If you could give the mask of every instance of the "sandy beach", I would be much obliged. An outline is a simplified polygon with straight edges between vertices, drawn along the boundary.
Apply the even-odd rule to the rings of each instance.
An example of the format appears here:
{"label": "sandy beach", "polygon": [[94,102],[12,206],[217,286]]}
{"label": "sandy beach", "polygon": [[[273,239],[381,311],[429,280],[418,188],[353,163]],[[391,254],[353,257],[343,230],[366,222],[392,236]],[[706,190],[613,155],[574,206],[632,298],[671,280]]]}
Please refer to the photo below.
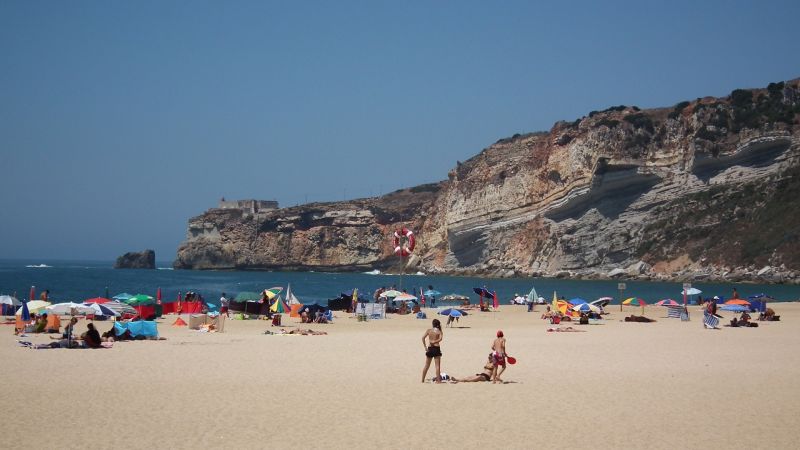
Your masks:
{"label": "sandy beach", "polygon": [[[800,355],[800,303],[772,304],[781,322],[760,322],[758,328],[703,329],[700,307],[690,307],[691,322],[667,319],[665,309],[648,306],[644,314],[659,321],[651,324],[622,322],[624,315],[641,313],[639,308],[610,307],[603,325],[573,326],[586,332],[553,333],[540,317],[542,306],[527,314],[525,307],[503,306],[498,313],[474,313],[462,319],[457,328],[444,328],[442,371],[460,378],[480,372],[496,330],[502,329],[508,339],[508,352],[519,360],[505,372],[506,384],[476,383],[441,384],[419,383],[424,360],[421,338],[434,316],[422,321],[410,315],[363,322],[337,311],[335,323],[310,326],[327,336],[265,335],[264,330],[277,330],[266,321],[227,321],[225,333],[206,333],[170,326],[176,315],[158,320],[162,341],[117,342],[111,350],[35,350],[19,347],[11,325],[0,328],[0,377],[3,381],[3,448],[212,448],[723,448],[796,448],[796,431],[800,423]],[[37,344],[51,341],[47,335],[30,335],[27,339]],[[283,320],[287,330],[300,326],[297,319]],[[110,328],[110,322],[97,322],[101,332]]]}

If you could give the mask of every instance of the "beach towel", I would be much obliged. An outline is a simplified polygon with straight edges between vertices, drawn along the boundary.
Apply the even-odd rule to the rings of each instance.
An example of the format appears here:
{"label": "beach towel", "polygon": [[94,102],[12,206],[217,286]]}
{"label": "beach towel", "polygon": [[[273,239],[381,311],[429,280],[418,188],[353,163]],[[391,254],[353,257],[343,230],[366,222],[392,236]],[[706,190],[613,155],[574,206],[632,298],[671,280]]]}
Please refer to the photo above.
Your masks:
{"label": "beach towel", "polygon": [[712,314],[707,311],[704,311],[704,320],[703,322],[705,327],[708,328],[713,329],[717,329],[719,322],[719,318]]}

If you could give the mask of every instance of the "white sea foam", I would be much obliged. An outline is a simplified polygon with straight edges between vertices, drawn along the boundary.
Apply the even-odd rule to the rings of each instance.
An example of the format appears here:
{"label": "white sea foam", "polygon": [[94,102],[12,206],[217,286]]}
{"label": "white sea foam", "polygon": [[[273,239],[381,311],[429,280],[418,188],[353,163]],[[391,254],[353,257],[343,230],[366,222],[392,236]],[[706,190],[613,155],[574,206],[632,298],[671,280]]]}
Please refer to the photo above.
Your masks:
{"label": "white sea foam", "polygon": [[31,268],[51,268],[53,267],[45,264],[39,264],[37,265],[27,265],[24,267]]}

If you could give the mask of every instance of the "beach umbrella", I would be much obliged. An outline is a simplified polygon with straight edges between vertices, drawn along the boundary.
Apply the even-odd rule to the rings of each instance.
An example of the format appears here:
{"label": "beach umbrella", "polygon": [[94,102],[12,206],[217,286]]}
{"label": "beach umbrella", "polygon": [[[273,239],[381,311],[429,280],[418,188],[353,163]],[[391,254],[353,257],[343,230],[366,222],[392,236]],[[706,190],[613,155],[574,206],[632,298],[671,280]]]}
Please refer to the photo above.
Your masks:
{"label": "beach umbrella", "polygon": [[572,307],[573,312],[574,311],[587,313],[589,312],[593,312],[600,313],[601,311],[599,307],[588,303],[581,303]]}
{"label": "beach umbrella", "polygon": [[76,303],[70,302],[65,303],[60,303],[49,306],[46,307],[46,311],[49,313],[61,315],[78,315],[93,314],[93,309],[87,305]]}
{"label": "beach umbrella", "polygon": [[280,313],[282,314],[287,313],[290,311],[290,307],[288,306],[284,300],[279,297],[275,302],[270,308],[270,311],[274,313]]}
{"label": "beach umbrella", "polygon": [[139,294],[132,296],[123,302],[133,306],[140,306],[149,305],[154,302],[154,298],[151,296],[143,294]]}
{"label": "beach umbrella", "polygon": [[395,297],[394,298],[395,301],[415,301],[419,299],[415,296],[407,293],[401,293],[401,294]]}
{"label": "beach umbrella", "polygon": [[276,297],[283,291],[283,287],[274,287],[266,289],[261,294],[265,295],[268,300],[272,300]]}
{"label": "beach umbrella", "polygon": [[428,289],[430,290],[426,290],[423,294],[426,296],[437,296],[437,297],[441,295],[441,292],[440,292],[436,290]]}
{"label": "beach umbrella", "polygon": [[387,290],[380,294],[380,297],[391,298],[393,298],[403,294],[404,293],[396,290]]}
{"label": "beach umbrella", "polygon": [[569,300],[569,302],[575,305],[588,303],[587,301],[581,298],[577,297]]}
{"label": "beach umbrella", "polygon": [[602,308],[603,308],[607,306],[613,299],[614,298],[610,297],[605,296],[607,297],[602,297],[589,303],[591,304]]}
{"label": "beach umbrella", "polygon": [[464,295],[452,293],[439,298],[440,301],[462,301],[469,300],[469,297]]}
{"label": "beach umbrella", "polygon": [[29,294],[29,300],[32,301],[35,299],[35,286],[31,286]]}
{"label": "beach umbrella", "polygon": [[131,315],[136,315],[137,313],[136,309],[131,306],[124,303],[113,300],[102,304],[102,305],[111,310],[119,314],[120,316],[128,314]]}
{"label": "beach umbrella", "polygon": [[467,311],[455,308],[447,308],[439,311],[437,314],[447,316],[454,316],[452,317],[460,316],[464,316],[468,315]]}
{"label": "beach umbrella", "polygon": [[475,293],[482,297],[490,298],[493,297],[494,292],[487,289],[488,288],[482,287],[474,287],[473,290]]}
{"label": "beach umbrella", "polygon": [[625,299],[622,303],[622,305],[635,306],[641,306],[642,310],[642,314],[644,314],[644,307],[646,303],[643,299],[636,297],[631,297],[627,299]]}
{"label": "beach umbrella", "polygon": [[96,297],[94,298],[88,299],[83,302],[85,304],[95,303],[96,304],[103,304],[113,301],[109,299],[102,297]]}
{"label": "beach umbrella", "polygon": [[656,306],[677,306],[680,304],[679,303],[672,299],[664,299],[655,303]]}
{"label": "beach umbrella", "polygon": [[726,304],[728,303],[721,305],[720,309],[723,310],[735,312],[742,312],[747,311],[750,309],[748,307],[740,304]]}
{"label": "beach umbrella", "polygon": [[733,300],[729,300],[724,303],[726,305],[735,305],[750,306],[751,304],[749,301],[741,299],[731,299]]}
{"label": "beach umbrella", "polygon": [[161,304],[162,302],[162,292],[160,287],[158,287],[156,295],[156,302],[157,304]]}
{"label": "beach umbrella", "polygon": [[103,304],[95,303],[85,303],[85,305],[93,310],[91,314],[103,316],[110,316],[119,317],[121,314],[114,310],[108,307]]}
{"label": "beach umbrella", "polygon": [[[26,308],[29,314],[39,313],[52,303],[41,300],[33,300],[23,304]],[[21,314],[22,309],[17,311],[17,315]]]}
{"label": "beach umbrella", "polygon": [[0,304],[3,304],[13,306],[17,306],[21,305],[21,302],[16,298],[12,296],[7,295],[3,295],[1,296],[0,297]]}
{"label": "beach umbrella", "polygon": [[111,299],[119,301],[124,302],[134,296],[128,293],[121,293],[116,295]]}

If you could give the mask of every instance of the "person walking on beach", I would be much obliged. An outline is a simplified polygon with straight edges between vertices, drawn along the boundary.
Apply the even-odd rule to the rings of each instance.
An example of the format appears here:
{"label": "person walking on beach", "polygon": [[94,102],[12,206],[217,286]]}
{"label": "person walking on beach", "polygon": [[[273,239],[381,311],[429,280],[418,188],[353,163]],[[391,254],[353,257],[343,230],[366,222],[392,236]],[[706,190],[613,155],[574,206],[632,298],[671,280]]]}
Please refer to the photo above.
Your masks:
{"label": "person walking on beach", "polygon": [[422,339],[423,346],[426,351],[426,362],[422,374],[422,382],[424,382],[432,360],[435,360],[436,372],[435,383],[441,383],[441,367],[440,360],[442,355],[440,347],[440,344],[443,338],[443,334],[440,322],[437,318],[432,321],[432,328],[426,331]]}
{"label": "person walking on beach", "polygon": [[506,340],[502,330],[498,330],[496,334],[496,338],[493,342],[492,347],[493,366],[492,377],[492,382],[497,383],[498,381],[502,383],[503,381],[500,377],[506,368]]}

